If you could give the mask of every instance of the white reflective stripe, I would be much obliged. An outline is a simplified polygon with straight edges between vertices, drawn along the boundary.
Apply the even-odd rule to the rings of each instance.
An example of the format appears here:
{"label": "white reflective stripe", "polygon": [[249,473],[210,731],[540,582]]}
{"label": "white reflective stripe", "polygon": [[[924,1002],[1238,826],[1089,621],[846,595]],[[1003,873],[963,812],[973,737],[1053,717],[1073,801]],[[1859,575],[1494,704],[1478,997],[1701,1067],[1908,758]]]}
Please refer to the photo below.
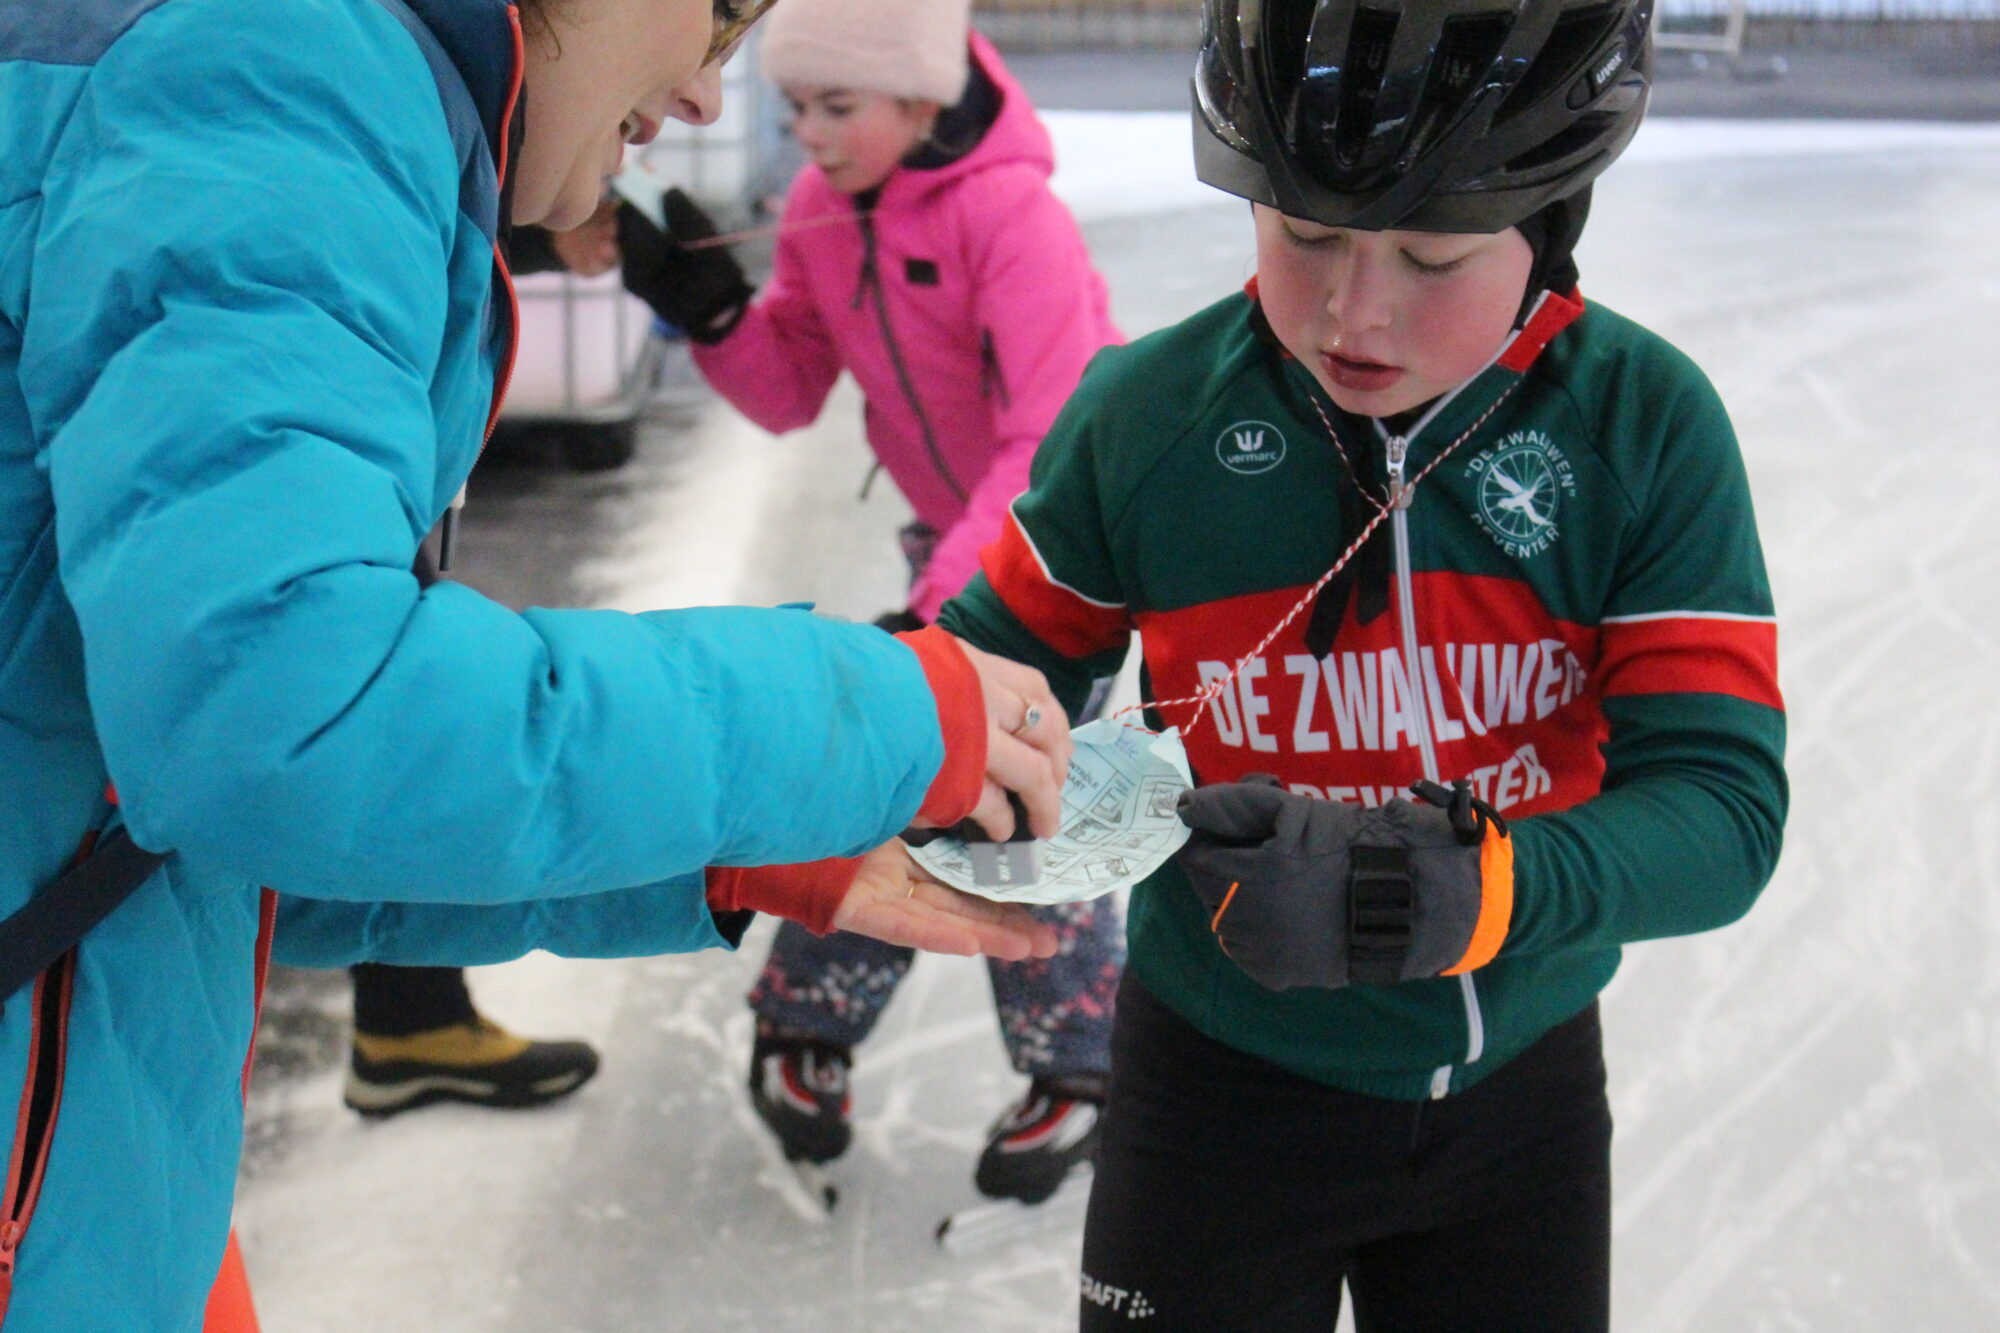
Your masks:
{"label": "white reflective stripe", "polygon": [[1709,620],[1754,623],[1776,624],[1776,617],[1771,615],[1759,615],[1713,611],[1672,610],[1666,611],[1601,617],[1600,624],[1633,623],[1678,619]]}
{"label": "white reflective stripe", "polygon": [[1018,498],[1009,505],[1009,515],[1034,558],[1045,581],[1050,585],[1065,592],[1087,604],[1101,609],[1122,611],[1126,608],[1124,603],[1098,600],[1087,595],[1058,579],[1053,573],[1046,559],[1042,556],[1025,526],[1014,511],[1014,505],[1018,503]]}
{"label": "white reflective stripe", "polygon": [[1433,1073],[1430,1090],[1430,1097],[1434,1100],[1443,1098],[1448,1095],[1450,1088],[1450,1078],[1453,1066],[1439,1066]]}
{"label": "white reflective stripe", "polygon": [[1473,973],[1460,973],[1459,979],[1468,1017],[1468,1051],[1464,1061],[1468,1064],[1475,1063],[1483,1056],[1484,1037],[1482,1009],[1478,998]]}

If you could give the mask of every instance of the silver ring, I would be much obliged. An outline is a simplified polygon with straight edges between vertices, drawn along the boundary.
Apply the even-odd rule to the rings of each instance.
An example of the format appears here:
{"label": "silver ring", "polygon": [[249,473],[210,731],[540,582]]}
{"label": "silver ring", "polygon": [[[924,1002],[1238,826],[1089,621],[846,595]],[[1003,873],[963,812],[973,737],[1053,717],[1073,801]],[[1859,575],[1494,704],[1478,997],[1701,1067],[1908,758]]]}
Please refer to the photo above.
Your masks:
{"label": "silver ring", "polygon": [[1018,737],[1031,730],[1038,725],[1042,718],[1039,708],[1031,705],[1027,710],[1022,722],[1011,730],[1009,734]]}

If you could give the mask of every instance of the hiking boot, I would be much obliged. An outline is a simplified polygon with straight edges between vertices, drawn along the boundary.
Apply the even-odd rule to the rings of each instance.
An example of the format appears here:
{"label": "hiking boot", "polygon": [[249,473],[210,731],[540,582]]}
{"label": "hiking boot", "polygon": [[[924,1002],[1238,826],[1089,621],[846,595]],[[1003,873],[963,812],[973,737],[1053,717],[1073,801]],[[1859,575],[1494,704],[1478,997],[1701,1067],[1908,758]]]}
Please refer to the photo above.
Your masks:
{"label": "hiking boot", "polygon": [[787,1160],[823,1164],[843,1155],[852,1141],[850,1072],[853,1060],[851,1047],[813,1038],[767,1031],[760,1026],[753,1049],[749,1086],[754,1109],[778,1139]]}
{"label": "hiking boot", "polygon": [[1100,1119],[1105,1099],[1106,1079],[1101,1073],[1035,1077],[1023,1098],[1004,1112],[989,1132],[988,1143],[978,1162],[974,1182],[981,1193],[996,1199],[1016,1199],[1028,1204],[1041,1203],[1055,1193],[1073,1168],[1094,1160],[1100,1135]]}
{"label": "hiking boot", "polygon": [[514,1035],[483,1017],[403,1036],[383,1037],[356,1031],[344,1094],[345,1105],[368,1117],[384,1117],[445,1099],[501,1108],[530,1107],[558,1099],[580,1088],[598,1070],[599,1058],[592,1046],[580,1041],[537,1041]]}

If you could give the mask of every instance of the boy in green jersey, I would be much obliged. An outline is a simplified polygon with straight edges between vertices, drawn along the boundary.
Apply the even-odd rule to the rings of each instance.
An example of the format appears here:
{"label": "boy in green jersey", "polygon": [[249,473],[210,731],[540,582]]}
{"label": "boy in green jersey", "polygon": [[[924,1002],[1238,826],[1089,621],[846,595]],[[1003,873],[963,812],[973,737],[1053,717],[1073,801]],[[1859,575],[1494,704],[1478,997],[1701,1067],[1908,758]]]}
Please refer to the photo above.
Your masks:
{"label": "boy in green jersey", "polygon": [[1083,1328],[1330,1331],[1348,1290],[1359,1329],[1602,1330],[1608,1325],[1610,1123],[1595,1002],[1627,942],[1712,929],[1745,913],[1773,870],[1786,806],[1775,623],[1742,462],[1726,414],[1701,372],[1658,337],[1581,297],[1572,260],[1593,181],[1637,130],[1649,88],[1651,0],[1210,0],[1196,84],[1197,161],[1203,180],[1253,201],[1259,267],[1253,284],[1176,327],[1099,356],[1040,451],[1031,488],[942,624],[972,642],[1039,667],[1072,703],[1142,635],[1149,726],[1181,726],[1199,786],[1183,803],[1189,846],[1133,895],[1109,1106],[1084,1246]]}

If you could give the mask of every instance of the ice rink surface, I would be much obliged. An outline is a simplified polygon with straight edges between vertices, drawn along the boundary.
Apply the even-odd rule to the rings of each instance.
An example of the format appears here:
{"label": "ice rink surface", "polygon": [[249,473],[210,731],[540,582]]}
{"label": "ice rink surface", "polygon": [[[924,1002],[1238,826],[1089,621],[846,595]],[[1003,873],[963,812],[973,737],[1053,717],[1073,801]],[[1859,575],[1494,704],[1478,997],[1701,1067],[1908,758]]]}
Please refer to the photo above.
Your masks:
{"label": "ice rink surface", "polygon": [[[1617,1136],[1615,1326],[1625,1333],[2000,1328],[2000,605],[2000,374],[2000,129],[1975,126],[1777,126],[1656,122],[1601,184],[1580,259],[1585,294],[1653,327],[1691,353],[1717,383],[1743,441],[1778,600],[1795,803],[1777,879],[1747,921],[1715,935],[1636,946],[1604,1000]],[[370,1126],[339,1108],[337,1072],[261,1079],[238,1218],[268,1333],[644,1330],[779,1333],[1051,1333],[1074,1326],[1077,1224],[972,1258],[944,1256],[929,1238],[939,1216],[974,1199],[969,1175],[986,1123],[1020,1086],[1004,1062],[980,965],[925,959],[908,980],[857,1067],[858,1145],[835,1170],[846,1197],[831,1221],[803,1220],[741,1092],[751,1028],[740,999],[762,957],[763,931],[740,953],[603,964],[533,958],[474,977],[483,1008],[524,1032],[585,1034],[605,1047],[604,1072],[574,1100],[528,1115],[441,1108]],[[715,405],[649,434],[638,462],[610,479],[503,473],[474,483],[469,561],[558,546],[567,574],[493,578],[502,598],[629,607],[809,599],[862,619],[901,602],[893,534],[904,513],[885,485],[863,504],[858,404],[845,390],[816,428],[775,442]],[[1065,174],[1128,333],[1170,323],[1239,285],[1250,270],[1243,206],[1196,191],[1172,129],[1127,118],[1059,118]]]}

